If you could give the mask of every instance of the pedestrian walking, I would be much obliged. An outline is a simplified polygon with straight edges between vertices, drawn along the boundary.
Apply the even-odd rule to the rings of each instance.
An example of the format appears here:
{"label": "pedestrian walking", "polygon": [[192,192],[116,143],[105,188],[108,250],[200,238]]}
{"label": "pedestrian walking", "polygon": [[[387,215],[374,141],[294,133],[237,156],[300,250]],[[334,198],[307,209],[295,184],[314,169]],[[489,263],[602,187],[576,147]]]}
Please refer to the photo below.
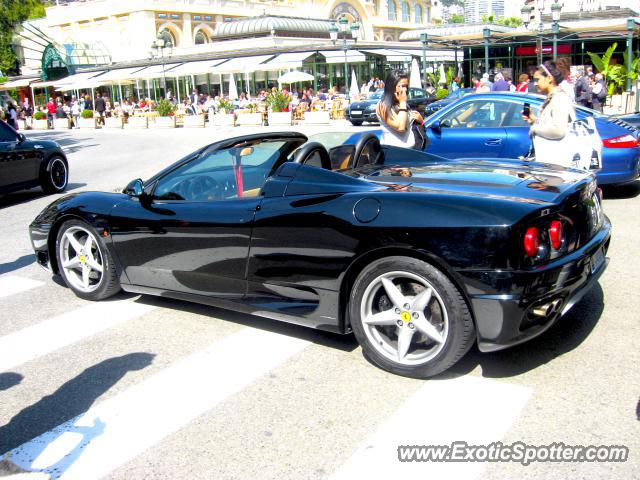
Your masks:
{"label": "pedestrian walking", "polygon": [[424,123],[422,117],[418,112],[410,110],[407,102],[408,96],[409,80],[406,74],[392,71],[387,77],[385,81],[384,94],[376,107],[376,111],[382,131],[381,144],[398,146],[408,148],[413,148],[416,144],[416,140],[413,133],[412,124],[416,121],[419,125]]}
{"label": "pedestrian walking", "polygon": [[546,61],[539,68],[534,75],[537,90],[548,98],[542,104],[538,117],[532,111],[526,117],[523,113],[523,118],[531,125],[529,134],[532,139],[537,159],[546,163],[555,163],[567,167],[571,166],[571,160],[568,155],[562,155],[570,147],[560,142],[567,136],[569,122],[575,119],[575,111],[572,101],[563,88],[559,86],[563,80],[563,76],[553,61]]}
{"label": "pedestrian walking", "polygon": [[603,75],[600,73],[595,74],[595,80],[592,91],[592,108],[600,112],[603,112],[603,107],[607,97],[607,90]]}
{"label": "pedestrian walking", "polygon": [[106,103],[104,99],[99,92],[96,95],[95,107],[95,111],[99,113],[99,118],[98,123],[102,125],[104,125],[104,119],[106,107]]}
{"label": "pedestrian walking", "polygon": [[584,74],[580,69],[577,73],[574,89],[575,102],[579,105],[586,107],[591,108],[592,104],[592,93],[588,78]]}

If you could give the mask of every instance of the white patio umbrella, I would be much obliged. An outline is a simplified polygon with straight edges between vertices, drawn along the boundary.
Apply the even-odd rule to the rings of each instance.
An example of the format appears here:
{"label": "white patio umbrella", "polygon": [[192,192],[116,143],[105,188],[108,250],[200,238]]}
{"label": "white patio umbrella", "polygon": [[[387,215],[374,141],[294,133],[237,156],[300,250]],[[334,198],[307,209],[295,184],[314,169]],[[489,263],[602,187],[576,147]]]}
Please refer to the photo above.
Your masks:
{"label": "white patio umbrella", "polygon": [[356,75],[355,70],[352,69],[351,84],[350,88],[349,93],[350,98],[357,98],[359,94],[360,90],[358,84],[357,76]]}
{"label": "white patio umbrella", "polygon": [[234,100],[238,99],[238,95],[237,88],[233,74],[230,74],[229,77],[229,100]]}
{"label": "white patio umbrella", "polygon": [[443,84],[446,85],[446,76],[445,71],[444,64],[441,64],[439,70],[440,73],[439,78],[439,84]]}
{"label": "white patio umbrella", "polygon": [[418,62],[415,58],[412,60],[411,69],[409,82],[409,86],[413,88],[422,88],[421,79],[421,75],[420,68]]}
{"label": "white patio umbrella", "polygon": [[299,71],[295,70],[286,73],[282,75],[278,78],[278,83],[280,84],[284,83],[289,84],[300,82],[314,81],[313,75]]}

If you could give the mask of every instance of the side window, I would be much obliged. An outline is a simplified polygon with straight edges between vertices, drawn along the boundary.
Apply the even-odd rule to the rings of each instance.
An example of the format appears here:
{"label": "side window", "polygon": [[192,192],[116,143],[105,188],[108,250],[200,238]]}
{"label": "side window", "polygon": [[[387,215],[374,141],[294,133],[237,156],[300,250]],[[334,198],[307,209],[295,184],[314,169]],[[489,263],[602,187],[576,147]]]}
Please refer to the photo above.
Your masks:
{"label": "side window", "polygon": [[478,100],[465,103],[446,115],[442,117],[441,122],[450,128],[496,128],[501,126],[509,107],[509,103],[493,100]]}
{"label": "side window", "polygon": [[219,150],[206,151],[197,158],[171,172],[159,180],[154,192],[154,198],[158,200],[211,201],[228,200],[258,195],[266,179],[270,174],[276,162],[281,157],[281,149],[286,142],[266,142],[250,146],[242,146]]}
{"label": "side window", "polygon": [[[511,108],[508,113],[503,123],[503,127],[527,127],[531,126],[522,118],[522,111],[524,107],[524,104],[511,103]],[[539,111],[539,107],[534,105],[530,106],[532,112],[538,117]]]}
{"label": "side window", "polygon": [[0,120],[0,142],[11,142],[16,141],[17,138],[16,135],[4,122]]}
{"label": "side window", "polygon": [[409,91],[409,99],[412,99],[425,98],[425,93],[423,90],[414,88],[410,88]]}

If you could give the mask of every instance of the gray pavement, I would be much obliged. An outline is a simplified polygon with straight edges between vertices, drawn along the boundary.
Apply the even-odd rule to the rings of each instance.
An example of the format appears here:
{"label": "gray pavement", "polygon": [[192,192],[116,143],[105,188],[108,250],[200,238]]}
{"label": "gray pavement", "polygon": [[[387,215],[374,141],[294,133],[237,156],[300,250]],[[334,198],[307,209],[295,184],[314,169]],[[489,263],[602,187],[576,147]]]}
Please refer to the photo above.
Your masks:
{"label": "gray pavement", "polygon": [[[47,470],[55,478],[297,479],[413,477],[467,479],[640,479],[640,364],[638,302],[640,259],[640,182],[605,191],[604,209],[614,225],[609,267],[598,284],[559,324],[537,339],[506,351],[480,355],[474,348],[449,374],[427,382],[392,376],[368,364],[352,337],[341,337],[213,308],[160,298],[119,295],[114,302],[91,303],[79,299],[34,263],[27,232],[29,221],[57,196],[45,196],[37,189],[0,197],[0,365],[11,365],[0,369],[0,455],[16,447],[13,458],[34,460],[30,468]],[[245,127],[221,130],[69,131],[26,134],[60,141],[69,155],[71,176],[69,191],[121,189],[131,178],[145,178],[197,148],[221,138],[258,130]],[[534,463],[526,467],[516,463],[399,463],[396,445],[447,444],[456,439],[476,444],[525,442],[536,446],[560,442],[570,445],[628,445],[630,458],[625,463]],[[328,126],[291,129],[305,132],[359,130],[342,121]]]}

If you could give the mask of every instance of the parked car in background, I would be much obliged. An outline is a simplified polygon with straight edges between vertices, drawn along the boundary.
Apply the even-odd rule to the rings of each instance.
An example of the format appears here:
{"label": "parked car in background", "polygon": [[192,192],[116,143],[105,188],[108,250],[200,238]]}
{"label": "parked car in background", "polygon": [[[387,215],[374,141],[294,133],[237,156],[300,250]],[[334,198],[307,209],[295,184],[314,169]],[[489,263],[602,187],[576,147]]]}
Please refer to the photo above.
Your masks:
{"label": "parked car in background", "polygon": [[61,147],[56,142],[36,139],[32,140],[19,133],[6,123],[0,120],[0,193],[6,193],[41,186],[45,193],[60,193],[66,189],[68,182],[68,161]]}
{"label": "parked car in background", "polygon": [[425,110],[425,115],[429,116],[440,110],[453,102],[458,100],[464,96],[474,93],[474,88],[461,88],[456,91],[450,94],[446,97],[442,99],[435,101],[427,106]]}
{"label": "parked car in background", "polygon": [[[354,126],[362,125],[363,122],[378,122],[376,111],[376,106],[382,97],[384,91],[380,90],[370,94],[365,100],[351,103],[347,111],[347,118]],[[427,92],[423,89],[410,87],[408,91],[408,98],[407,102],[410,108],[417,111],[424,116],[427,106],[435,101],[435,96]]]}
{"label": "parked car in background", "polygon": [[601,208],[594,175],[549,165],[514,165],[472,160],[455,162],[420,151],[381,145],[375,135],[365,134],[351,150],[349,166],[333,169],[326,147],[296,132],[265,132],[226,139],[201,148],[146,180],[133,180],[121,193],[81,192],[61,197],[44,209],[29,226],[37,262],[55,272],[76,295],[86,300],[103,300],[122,290],[208,304],[341,334],[354,333],[365,354],[375,365],[397,374],[426,379],[454,365],[476,343],[482,352],[503,349],[535,337],[547,330],[595,285],[606,267],[611,227]]}
{"label": "parked car in background", "polygon": [[[529,103],[533,112],[537,115],[545,97],[540,95],[505,92],[493,92],[465,96],[427,118],[425,123],[430,142],[427,148],[430,153],[448,158],[505,158],[516,159],[526,155],[530,150],[529,125],[522,118],[521,113],[525,102]],[[596,125],[603,142],[602,157],[602,169],[597,172],[598,184],[620,184],[635,180],[640,174],[640,152],[639,129],[619,118],[609,117],[593,110],[576,106],[577,119],[594,116]],[[542,158],[535,159],[544,162]]]}

